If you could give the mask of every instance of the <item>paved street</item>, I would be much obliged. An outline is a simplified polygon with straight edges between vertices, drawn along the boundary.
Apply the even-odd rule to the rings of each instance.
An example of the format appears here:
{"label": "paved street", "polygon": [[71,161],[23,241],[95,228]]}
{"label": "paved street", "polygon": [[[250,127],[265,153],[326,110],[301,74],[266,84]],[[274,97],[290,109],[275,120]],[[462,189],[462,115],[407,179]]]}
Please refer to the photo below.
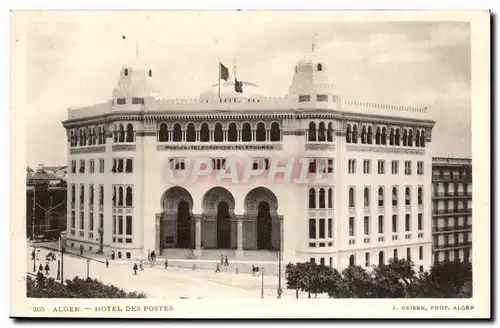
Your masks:
{"label": "paved street", "polygon": [[[262,277],[249,274],[237,274],[233,271],[229,272],[231,268],[222,267],[226,272],[216,273],[212,270],[196,270],[174,267],[165,270],[162,262],[158,261],[155,267],[150,267],[148,263],[144,263],[144,271],[138,271],[137,275],[133,275],[132,263],[124,261],[117,261],[111,262],[110,267],[106,268],[104,263],[91,260],[89,264],[90,276],[98,279],[107,284],[112,284],[121,288],[128,292],[134,291],[147,293],[149,298],[177,298],[186,297],[191,299],[196,298],[261,298],[261,281]],[[86,277],[87,260],[73,255],[64,255],[64,278],[71,278],[75,276]],[[276,298],[278,281],[277,276],[264,276],[264,298]],[[295,298],[295,292],[286,290],[284,278],[282,279],[283,297],[290,298]],[[28,271],[32,272],[34,262],[30,260],[32,248],[28,247],[27,259]],[[51,261],[50,266],[50,276],[56,277],[57,272],[57,261]],[[45,266],[45,256],[49,250],[40,249],[40,258]],[[307,297],[306,293],[301,293],[301,298]],[[37,271],[40,262],[36,261]]]}

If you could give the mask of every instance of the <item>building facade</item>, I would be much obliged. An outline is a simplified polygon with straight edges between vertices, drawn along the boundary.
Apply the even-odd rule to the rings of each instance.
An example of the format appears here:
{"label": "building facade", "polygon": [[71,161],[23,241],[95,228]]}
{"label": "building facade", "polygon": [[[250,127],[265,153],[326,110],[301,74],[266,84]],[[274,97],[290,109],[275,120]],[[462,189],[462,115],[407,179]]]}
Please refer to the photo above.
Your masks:
{"label": "building facade", "polygon": [[[236,92],[232,81],[213,85],[195,99],[161,99],[153,84],[157,72],[138,61],[124,65],[110,101],[88,107],[68,110],[68,119],[63,123],[68,135],[68,245],[93,250],[116,251],[118,258],[137,258],[154,249],[161,255],[175,249],[186,249],[196,258],[213,249],[224,249],[224,253],[242,259],[280,250],[285,262],[311,260],[338,268],[353,264],[365,266],[386,262],[392,257],[411,258],[421,270],[432,264],[431,193],[431,156],[429,150],[434,122],[430,119],[426,109],[342,99],[331,82],[327,63],[314,50],[296,63],[288,94],[282,97],[265,97],[257,85],[243,81],[243,93]],[[230,158],[241,165],[249,160],[251,169],[261,172],[247,181],[218,180],[212,175],[192,181],[190,177],[193,159],[210,158],[208,165],[215,171],[225,170]],[[306,183],[286,183],[278,178],[270,179],[276,173],[271,163],[278,158],[283,163],[307,163]],[[166,176],[172,169],[180,182],[174,182]],[[328,179],[315,179],[328,172]]]}
{"label": "building facade", "polygon": [[432,178],[433,236],[434,241],[433,250],[434,263],[446,261],[453,261],[457,259],[461,261],[472,261],[472,163],[471,159],[456,158],[446,158],[434,157],[432,167]]}

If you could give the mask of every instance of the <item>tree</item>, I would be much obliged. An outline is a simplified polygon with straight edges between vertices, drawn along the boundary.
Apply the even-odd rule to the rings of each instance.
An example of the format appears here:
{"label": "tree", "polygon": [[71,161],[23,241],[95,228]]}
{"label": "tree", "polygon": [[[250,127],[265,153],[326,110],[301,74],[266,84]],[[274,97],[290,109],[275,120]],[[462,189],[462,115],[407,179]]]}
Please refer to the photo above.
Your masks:
{"label": "tree", "polygon": [[370,275],[360,266],[350,266],[342,271],[343,282],[341,286],[342,288],[340,296],[343,298],[369,298],[372,294],[369,288],[372,286],[371,279]]}

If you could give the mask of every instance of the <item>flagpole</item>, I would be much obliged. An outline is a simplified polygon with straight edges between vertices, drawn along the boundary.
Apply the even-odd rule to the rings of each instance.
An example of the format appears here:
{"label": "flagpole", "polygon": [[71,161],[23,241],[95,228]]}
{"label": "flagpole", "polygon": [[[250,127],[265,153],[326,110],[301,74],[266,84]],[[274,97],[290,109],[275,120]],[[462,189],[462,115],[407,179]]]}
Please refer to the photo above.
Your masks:
{"label": "flagpole", "polygon": [[221,69],[221,63],[219,60],[218,71],[218,96],[219,100],[221,96],[220,93],[220,85]]}

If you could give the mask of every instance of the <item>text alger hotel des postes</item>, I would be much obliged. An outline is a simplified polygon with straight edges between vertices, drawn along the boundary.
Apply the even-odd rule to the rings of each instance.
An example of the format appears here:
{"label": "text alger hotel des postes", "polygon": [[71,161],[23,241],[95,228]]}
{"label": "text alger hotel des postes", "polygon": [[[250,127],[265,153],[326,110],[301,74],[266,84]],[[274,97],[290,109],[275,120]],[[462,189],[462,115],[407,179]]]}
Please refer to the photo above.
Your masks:
{"label": "text alger hotel des postes", "polygon": [[[432,265],[431,202],[431,155],[429,149],[434,122],[430,119],[427,109],[343,99],[330,80],[328,63],[314,49],[311,53],[296,63],[288,94],[282,97],[265,98],[256,84],[242,81],[243,92],[236,92],[232,79],[211,86],[196,99],[162,99],[153,85],[154,79],[162,76],[136,58],[131,64],[122,66],[112,99],[104,103],[68,110],[68,119],[63,122],[68,138],[68,246],[108,254],[113,251],[118,259],[136,259],[146,256],[148,249],[171,258],[181,254],[201,258],[223,253],[231,259],[276,259],[278,249],[282,252],[283,263],[312,260],[341,269],[353,264],[369,267],[394,257],[411,259],[420,270],[427,270]],[[212,173],[195,180],[194,184],[188,179],[178,183],[166,178],[170,169],[173,176],[187,174],[189,161],[195,158],[204,158],[213,172],[223,170],[230,157],[252,161],[251,170],[269,170],[273,159],[308,159],[306,183],[277,183],[264,174],[252,175],[248,183],[226,183]],[[328,173],[328,179],[315,179],[320,173]]]}

